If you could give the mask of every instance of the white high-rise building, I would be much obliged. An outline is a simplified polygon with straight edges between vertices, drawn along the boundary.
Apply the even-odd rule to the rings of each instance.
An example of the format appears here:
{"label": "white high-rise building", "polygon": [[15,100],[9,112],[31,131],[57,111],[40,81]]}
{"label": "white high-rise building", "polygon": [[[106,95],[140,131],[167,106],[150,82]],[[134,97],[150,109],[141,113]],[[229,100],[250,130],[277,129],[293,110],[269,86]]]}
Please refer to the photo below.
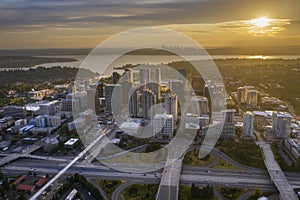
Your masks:
{"label": "white high-rise building", "polygon": [[248,111],[249,112],[245,112],[243,116],[244,120],[243,118],[243,136],[249,136],[254,137],[253,133],[254,125],[254,117],[253,113]]}
{"label": "white high-rise building", "polygon": [[291,130],[291,121],[292,117],[289,113],[283,112],[273,112],[272,119],[272,128],[274,135],[275,133],[276,138],[281,139],[285,139],[289,138]]}
{"label": "white high-rise building", "polygon": [[199,116],[203,115],[207,115],[209,114],[208,99],[205,97],[192,97],[191,102],[190,109],[190,113],[199,115]]}
{"label": "white high-rise building", "polygon": [[178,99],[176,94],[170,94],[165,97],[165,108],[167,112],[167,114],[173,115],[173,119],[176,121],[177,120],[178,106]]}
{"label": "white high-rise building", "polygon": [[154,134],[161,136],[167,136],[168,138],[172,138],[173,136],[174,128],[174,124],[173,115],[161,114],[156,114],[154,117],[154,126],[153,128]]}

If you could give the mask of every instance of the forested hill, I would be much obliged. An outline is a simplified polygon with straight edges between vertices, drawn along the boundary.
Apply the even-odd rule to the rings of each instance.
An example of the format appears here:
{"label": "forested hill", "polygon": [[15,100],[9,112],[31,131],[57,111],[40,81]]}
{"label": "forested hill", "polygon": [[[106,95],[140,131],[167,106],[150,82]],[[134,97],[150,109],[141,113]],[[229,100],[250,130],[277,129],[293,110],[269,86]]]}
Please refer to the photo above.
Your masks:
{"label": "forested hill", "polygon": [[71,58],[67,58],[47,57],[43,57],[29,56],[9,55],[1,55],[0,58],[0,68],[16,68],[33,67],[40,64],[47,63],[66,62],[74,62],[78,60]]}
{"label": "forested hill", "polygon": [[0,71],[0,85],[7,84],[13,84],[19,82],[37,83],[50,82],[50,83],[55,82],[67,82],[75,79],[79,69],[81,72],[80,74],[82,78],[94,78],[95,76],[99,76],[99,74],[93,72],[87,69],[82,69],[67,67],[62,67],[58,66],[56,67],[47,68],[43,67],[39,67],[34,69],[24,70],[8,70]]}

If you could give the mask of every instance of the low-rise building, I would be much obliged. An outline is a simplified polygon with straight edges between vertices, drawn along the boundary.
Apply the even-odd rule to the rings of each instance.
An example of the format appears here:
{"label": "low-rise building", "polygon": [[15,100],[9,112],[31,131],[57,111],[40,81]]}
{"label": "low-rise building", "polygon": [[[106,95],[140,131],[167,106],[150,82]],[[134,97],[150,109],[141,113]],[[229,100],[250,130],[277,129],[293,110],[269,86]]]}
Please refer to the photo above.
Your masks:
{"label": "low-rise building", "polygon": [[294,139],[290,138],[286,140],[285,139],[284,144],[286,149],[289,153],[293,159],[295,161],[299,159],[300,159],[300,139]]}
{"label": "low-rise building", "polygon": [[127,122],[123,122],[120,127],[120,129],[124,131],[126,133],[130,135],[138,135],[141,127],[141,123],[133,121],[125,121]]}
{"label": "low-rise building", "polygon": [[73,138],[69,139],[66,143],[65,141],[64,146],[66,149],[73,149],[76,145],[79,139]]}

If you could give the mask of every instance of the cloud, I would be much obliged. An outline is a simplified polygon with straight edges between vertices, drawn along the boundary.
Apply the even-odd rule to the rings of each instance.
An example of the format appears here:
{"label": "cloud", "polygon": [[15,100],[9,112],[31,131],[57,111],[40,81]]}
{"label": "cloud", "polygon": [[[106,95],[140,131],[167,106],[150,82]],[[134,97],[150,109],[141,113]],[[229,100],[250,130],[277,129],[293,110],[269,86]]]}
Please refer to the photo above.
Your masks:
{"label": "cloud", "polygon": [[[151,26],[170,26],[175,25],[184,32],[188,32],[192,34],[203,33],[203,34],[217,31],[216,27],[220,30],[230,30],[249,29],[248,25],[236,22],[241,22],[267,14],[276,19],[290,19],[296,21],[291,21],[289,28],[296,27],[295,23],[300,20],[298,9],[300,6],[300,0],[289,0],[285,1],[271,0],[266,1],[256,0],[189,0],[185,1],[177,0],[101,0],[54,0],[50,1],[42,0],[2,0],[0,3],[0,34],[6,33],[35,32],[39,31],[45,35],[53,34],[57,37],[61,36],[66,38],[66,34],[72,34],[71,30],[76,32],[76,34],[101,34],[105,35],[132,28]],[[277,33],[283,30],[286,25],[277,24],[272,31]],[[196,26],[189,27],[188,24],[202,24],[202,27]]]}

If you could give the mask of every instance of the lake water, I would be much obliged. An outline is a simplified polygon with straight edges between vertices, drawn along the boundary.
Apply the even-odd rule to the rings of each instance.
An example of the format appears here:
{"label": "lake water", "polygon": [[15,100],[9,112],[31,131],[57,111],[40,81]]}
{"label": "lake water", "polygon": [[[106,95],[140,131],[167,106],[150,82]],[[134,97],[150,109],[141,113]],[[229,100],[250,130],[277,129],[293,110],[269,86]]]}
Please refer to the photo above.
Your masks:
{"label": "lake water", "polygon": [[[119,58],[112,63],[108,62],[115,56],[107,55],[100,56],[93,56],[94,63],[98,61],[103,61],[100,63],[107,63],[111,64],[115,67],[119,67],[126,64],[134,64],[132,65],[141,64],[160,64],[164,63],[164,64],[175,61],[179,61],[183,60],[180,56],[166,55],[129,55],[123,56]],[[71,62],[67,62],[47,63],[36,65],[35,67],[41,66],[46,67],[61,66],[74,67],[78,68],[83,67],[91,69],[92,71],[96,71],[101,73],[101,69],[99,72],[99,66],[97,66],[97,69],[92,69],[96,67],[88,66],[83,66],[82,64],[87,55],[69,55],[63,56],[59,55],[57,56],[48,56],[48,57],[71,58],[77,59],[79,61]],[[300,55],[271,55],[267,56],[257,55],[213,55],[210,57],[213,59],[296,59],[300,58]],[[187,61],[196,60],[206,60],[211,58],[206,56],[196,56],[192,55],[187,57]],[[1,70],[6,70],[13,69],[15,68],[2,68]],[[30,69],[28,68],[21,68],[24,69]],[[46,55],[42,57],[47,57]]]}

